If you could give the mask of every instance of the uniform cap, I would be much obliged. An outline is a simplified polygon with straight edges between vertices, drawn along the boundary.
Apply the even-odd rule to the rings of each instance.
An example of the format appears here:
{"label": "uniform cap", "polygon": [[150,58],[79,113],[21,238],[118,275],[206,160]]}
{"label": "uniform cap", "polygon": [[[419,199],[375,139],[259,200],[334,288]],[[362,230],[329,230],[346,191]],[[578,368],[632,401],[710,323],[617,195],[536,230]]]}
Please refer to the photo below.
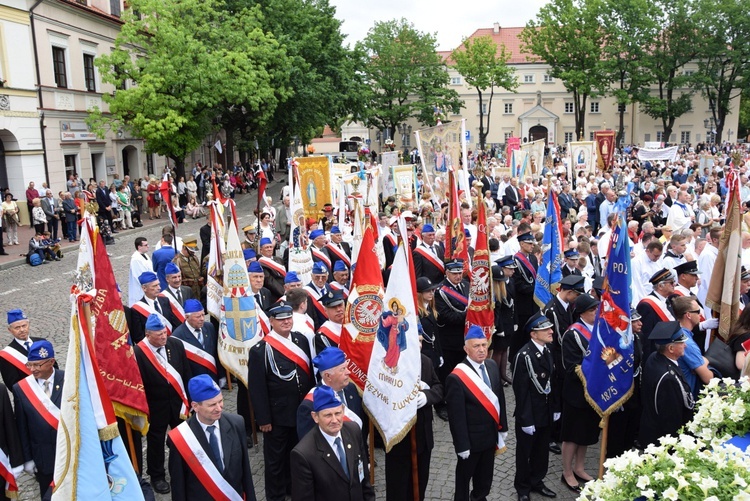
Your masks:
{"label": "uniform cap", "polygon": [[181,271],[177,265],[172,262],[168,262],[165,268],[165,275],[172,275],[181,273]]}
{"label": "uniform cap", "polygon": [[495,261],[496,264],[501,267],[513,268],[517,268],[518,267],[516,263],[513,255],[509,255],[500,258]]}
{"label": "uniform cap", "polygon": [[8,326],[16,322],[24,320],[28,320],[28,318],[21,309],[12,309],[7,312],[7,320]]}
{"label": "uniform cap", "polygon": [[422,234],[427,233],[434,233],[435,231],[434,227],[430,224],[424,224],[422,228]]}
{"label": "uniform cap", "polygon": [[319,261],[313,264],[312,273],[312,274],[317,275],[328,274],[329,272],[327,268],[324,263],[323,263]]}
{"label": "uniform cap", "polygon": [[273,306],[268,312],[268,316],[275,319],[279,320],[286,319],[292,317],[293,310],[292,307],[287,304],[283,301],[280,301]]}
{"label": "uniform cap", "polygon": [[256,233],[257,231],[255,225],[251,224],[244,227],[243,228],[243,232],[246,233]]}
{"label": "uniform cap", "polygon": [[459,272],[463,271],[464,265],[464,263],[462,259],[454,259],[445,264],[446,271],[451,272]]}
{"label": "uniform cap", "polygon": [[552,321],[551,323],[548,318],[540,312],[538,312],[530,318],[527,322],[525,326],[525,331],[540,330],[545,330],[553,327]]}
{"label": "uniform cap", "polygon": [[341,365],[346,362],[346,357],[343,351],[336,347],[325,347],[313,360],[313,364],[315,368],[317,368],[319,373]]}
{"label": "uniform cap", "polygon": [[648,339],[654,341],[656,344],[661,345],[673,343],[682,343],[686,341],[687,337],[682,330],[681,324],[677,321],[671,321],[667,322],[659,322],[653,329]]}
{"label": "uniform cap", "polygon": [[562,278],[560,282],[560,286],[561,290],[572,290],[576,291],[580,293],[584,293],[584,284],[585,278],[581,275],[572,275],[572,274]]}
{"label": "uniform cap", "polygon": [[146,271],[141,274],[138,278],[140,284],[143,285],[149,284],[151,283],[159,280],[157,275],[153,272],[149,271]]}
{"label": "uniform cap", "polygon": [[649,280],[650,283],[655,286],[663,282],[674,281],[674,278],[670,270],[666,269],[667,268],[663,268],[656,272]]}
{"label": "uniform cap", "polygon": [[301,282],[296,272],[292,271],[288,272],[285,277],[284,282],[286,284]]}
{"label": "uniform cap", "polygon": [[317,238],[325,235],[325,232],[321,229],[317,229],[310,232],[310,239],[313,240]]}
{"label": "uniform cap", "polygon": [[433,290],[440,287],[440,284],[435,284],[427,277],[419,277],[416,281],[417,292],[422,293]]}
{"label": "uniform cap", "polygon": [[216,382],[207,374],[203,374],[191,378],[188,383],[188,391],[193,402],[201,402],[206,401],[215,397],[222,392]]}
{"label": "uniform cap", "polygon": [[342,291],[338,290],[329,289],[326,294],[323,295],[321,299],[322,304],[326,307],[335,307],[344,302],[343,293]]}
{"label": "uniform cap", "polygon": [[195,313],[204,311],[202,304],[198,300],[194,299],[188,299],[184,305],[184,309],[185,313]]}
{"label": "uniform cap", "polygon": [[697,261],[687,261],[676,266],[673,269],[676,275],[678,276],[681,274],[688,274],[697,275],[701,274],[697,267]]}
{"label": "uniform cap", "polygon": [[339,260],[335,262],[333,269],[334,272],[347,271],[348,269],[347,265],[341,260]]}
{"label": "uniform cap", "polygon": [[582,294],[577,297],[574,303],[574,311],[580,314],[590,310],[597,307],[601,302],[592,296],[588,294]]}
{"label": "uniform cap", "polygon": [[151,331],[160,331],[165,329],[165,325],[162,321],[160,315],[153,313],[148,316],[145,326],[145,329]]}
{"label": "uniform cap", "polygon": [[253,261],[249,264],[248,269],[248,273],[263,273],[263,269],[261,265],[256,261]]}
{"label": "uniform cap", "polygon": [[196,252],[198,247],[197,243],[197,239],[191,238],[183,241],[183,248],[186,248],[192,252]]}
{"label": "uniform cap", "polygon": [[470,325],[470,326],[465,335],[465,340],[474,339],[487,339],[482,328],[476,325]]}
{"label": "uniform cap", "polygon": [[271,239],[267,237],[264,237],[263,239],[262,237],[259,243],[260,246],[268,245],[272,245],[273,243]]}
{"label": "uniform cap", "polygon": [[575,249],[569,249],[564,252],[564,257],[567,258],[579,258],[579,252]]}
{"label": "uniform cap", "polygon": [[339,227],[337,226],[332,226],[330,230],[330,233],[333,234],[341,234],[341,231]]}
{"label": "uniform cap", "polygon": [[343,403],[337,398],[333,389],[324,385],[322,385],[315,388],[313,392],[313,408],[316,413],[331,408],[340,407]]}
{"label": "uniform cap", "polygon": [[52,344],[46,340],[40,340],[34,342],[29,349],[28,354],[27,361],[31,362],[40,361],[44,361],[49,359],[54,358],[55,354]]}
{"label": "uniform cap", "polygon": [[527,232],[527,233],[522,234],[517,237],[518,242],[528,241],[532,241],[533,242],[536,240],[534,236],[531,232]]}

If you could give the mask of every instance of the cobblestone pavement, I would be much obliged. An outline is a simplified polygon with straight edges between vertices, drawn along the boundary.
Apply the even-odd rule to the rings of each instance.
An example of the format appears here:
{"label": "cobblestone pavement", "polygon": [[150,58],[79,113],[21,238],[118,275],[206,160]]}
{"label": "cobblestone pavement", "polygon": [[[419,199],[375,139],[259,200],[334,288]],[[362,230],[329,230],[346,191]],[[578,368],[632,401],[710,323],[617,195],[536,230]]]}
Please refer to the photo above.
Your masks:
{"label": "cobblestone pavement", "polygon": [[[77,251],[69,249],[62,261],[32,268],[24,265],[0,271],[0,311],[3,315],[10,308],[22,308],[31,320],[31,334],[48,338],[54,344],[58,361],[64,366],[67,351],[68,333],[65,328],[70,310],[69,293]],[[426,499],[435,500],[450,500],[453,496],[454,474],[457,459],[452,445],[448,424],[435,418],[435,447],[433,451],[430,479]],[[116,235],[116,243],[108,248],[117,280],[122,290],[123,295],[127,294],[129,258],[134,251],[133,242],[137,236],[146,236],[153,245],[159,238],[161,225],[151,224],[139,229]],[[507,440],[508,451],[496,457],[493,486],[489,500],[513,500],[517,498],[513,486],[515,439],[512,431]],[[558,493],[557,499],[569,500],[577,497],[560,483],[562,469],[560,456],[550,454],[550,466],[545,485]],[[249,452],[258,500],[265,500],[263,459],[261,447],[253,447]],[[237,200],[240,228],[250,220],[256,201],[255,194],[239,196]],[[375,454],[376,466],[375,487],[378,499],[385,499],[384,452],[378,449]],[[39,500],[36,482],[24,472],[20,479],[20,500]],[[197,236],[202,220],[188,220],[177,229],[180,237]],[[598,462],[599,447],[590,447],[586,460],[587,472],[595,474]],[[515,404],[511,388],[505,388],[511,431],[513,427],[512,415]],[[236,408],[236,387],[232,395],[225,391],[226,411],[233,412]],[[275,182],[268,188],[276,200],[283,184]],[[156,495],[159,501],[171,500],[170,495]],[[1,343],[7,343],[9,334],[5,333]],[[532,494],[532,499],[542,499],[540,495]],[[169,224],[163,218],[160,224]],[[262,434],[258,434],[262,446]]]}

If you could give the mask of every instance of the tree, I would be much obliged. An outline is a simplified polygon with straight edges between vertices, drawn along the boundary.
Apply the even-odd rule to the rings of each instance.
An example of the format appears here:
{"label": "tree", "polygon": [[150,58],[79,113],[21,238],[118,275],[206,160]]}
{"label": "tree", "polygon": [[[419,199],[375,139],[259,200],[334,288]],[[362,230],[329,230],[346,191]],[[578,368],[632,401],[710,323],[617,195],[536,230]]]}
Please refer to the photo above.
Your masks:
{"label": "tree", "polygon": [[[222,107],[238,105],[261,118],[270,118],[277,105],[288,93],[287,57],[284,50],[272,36],[264,32],[260,23],[261,15],[258,9],[244,9],[235,15],[226,15],[224,2],[218,0],[131,0],[123,18],[125,22],[115,42],[115,47],[111,54],[100,57],[97,62],[104,81],[115,85],[118,90],[103,97],[110,107],[108,116],[96,110],[91,119],[101,133],[107,125],[127,128],[135,136],[145,139],[147,151],[166,156],[174,160],[178,176],[184,175],[184,158],[201,144],[203,137],[213,129],[215,118]],[[127,79],[133,83],[125,88]]]}
{"label": "tree", "polygon": [[731,102],[739,97],[750,83],[750,22],[747,15],[747,5],[741,0],[700,0],[699,9],[704,14],[697,17],[700,39],[704,42],[698,59],[699,69],[698,80],[701,91],[709,102],[709,107],[716,125],[715,142],[721,143],[726,119],[731,109]]}
{"label": "tree", "polygon": [[657,15],[654,4],[649,0],[603,0],[599,16],[601,25],[605,35],[605,42],[603,48],[603,70],[608,87],[607,92],[614,97],[619,106],[619,122],[616,144],[622,144],[624,137],[624,118],[626,106],[635,102],[647,91],[651,83],[649,75],[645,72],[640,71],[640,65],[645,55],[646,46],[658,35],[659,26],[653,21]]}
{"label": "tree", "polygon": [[[490,121],[495,87],[515,92],[518,86],[514,70],[507,66],[510,55],[504,44],[498,46],[489,35],[473,39],[465,39],[461,47],[452,53],[452,58],[455,63],[456,70],[464,77],[465,81],[477,91],[479,102],[479,137],[480,149],[485,150],[486,139],[490,131]],[[488,90],[486,121],[483,108],[484,94]]]}
{"label": "tree", "polygon": [[551,66],[550,75],[561,80],[568,91],[573,94],[575,127],[578,139],[582,138],[584,131],[587,98],[599,96],[605,87],[603,60],[604,33],[599,24],[599,0],[553,0],[539,10],[535,20],[530,21],[521,33],[522,51],[530,55],[529,60],[540,59]]}
{"label": "tree", "polygon": [[418,31],[404,18],[383,22],[376,22],[363,41],[359,42],[356,47],[364,57],[361,69],[366,84],[364,117],[368,125],[389,133],[391,138],[395,137],[396,127],[413,117],[425,125],[435,125],[438,113],[442,111],[458,112],[462,106],[459,97],[454,90],[448,88],[449,78],[447,67],[437,52],[435,36]]}
{"label": "tree", "polygon": [[655,88],[651,90],[646,89],[638,99],[644,112],[649,116],[662,122],[664,142],[668,142],[677,118],[692,110],[692,103],[697,77],[684,72],[684,66],[695,60],[700,52],[699,47],[700,43],[694,20],[697,14],[693,10],[694,4],[689,1],[679,0],[655,0],[656,16],[654,20],[660,28],[655,37],[646,47],[641,60],[641,70]]}

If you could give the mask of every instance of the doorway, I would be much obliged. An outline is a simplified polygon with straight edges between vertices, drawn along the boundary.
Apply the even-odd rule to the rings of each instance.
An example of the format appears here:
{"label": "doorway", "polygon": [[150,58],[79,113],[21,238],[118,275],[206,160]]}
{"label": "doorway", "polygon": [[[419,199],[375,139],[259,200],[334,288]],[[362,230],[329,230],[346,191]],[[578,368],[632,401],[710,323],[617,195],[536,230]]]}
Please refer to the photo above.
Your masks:
{"label": "doorway", "polygon": [[529,128],[529,134],[530,142],[532,142],[540,139],[544,139],[546,146],[548,139],[548,130],[545,126],[537,125]]}

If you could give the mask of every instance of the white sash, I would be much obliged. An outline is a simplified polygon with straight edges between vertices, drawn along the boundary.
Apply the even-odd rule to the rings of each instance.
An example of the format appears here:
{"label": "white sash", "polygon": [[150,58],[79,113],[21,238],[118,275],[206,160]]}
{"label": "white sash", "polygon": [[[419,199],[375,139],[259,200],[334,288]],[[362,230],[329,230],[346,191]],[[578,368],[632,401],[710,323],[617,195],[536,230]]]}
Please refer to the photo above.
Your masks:
{"label": "white sash", "polygon": [[18,489],[17,484],[12,472],[12,468],[9,457],[1,448],[0,451],[0,478],[5,479],[5,487],[3,492],[7,497],[12,499],[17,497],[17,493]]}
{"label": "white sash", "polygon": [[197,347],[182,339],[179,340],[182,341],[186,351],[186,355],[189,360],[199,364],[210,370],[215,374],[218,374],[215,358],[210,354],[202,349]]}
{"label": "white sash", "polygon": [[414,251],[418,253],[426,259],[432,264],[436,267],[442,272],[446,271],[445,270],[445,266],[443,262],[439,258],[433,254],[432,250],[425,246],[417,246]]}
{"label": "white sash", "polygon": [[331,271],[331,262],[328,256],[321,250],[318,250],[314,245],[310,247],[311,249],[312,257],[316,257],[326,265],[329,271]]}
{"label": "white sash", "polygon": [[200,481],[202,485],[215,500],[243,501],[243,497],[231,486],[218,470],[213,462],[201,445],[189,423],[185,421],[168,433],[173,443],[185,462]]}
{"label": "white sash", "polygon": [[340,342],[340,338],[342,329],[342,325],[333,322],[329,320],[322,324],[318,332],[322,333],[326,337],[338,345]]}
{"label": "white sash", "polygon": [[[24,393],[29,399],[34,407],[39,411],[42,416],[53,428],[57,429],[60,417],[60,410],[45,393],[32,374],[23,379],[27,384],[21,386],[22,391],[26,387],[30,392],[24,391]],[[49,414],[44,416],[44,411]],[[41,404],[41,410],[37,404]]]}
{"label": "white sash", "polygon": [[0,358],[6,359],[10,363],[23,372],[28,375],[30,374],[30,370],[26,366],[27,361],[27,357],[20,352],[16,349],[9,346],[7,346],[0,351]]}
{"label": "white sash", "polygon": [[172,310],[175,315],[181,324],[185,322],[186,315],[183,307],[175,297],[168,291],[164,291],[157,296],[164,297],[168,299],[172,308]]}
{"label": "white sash", "polygon": [[343,249],[339,249],[336,245],[331,243],[325,247],[329,249],[341,260],[350,268],[351,266],[351,261],[349,257],[348,257]]}
{"label": "white sash", "polygon": [[170,337],[172,332],[172,327],[170,322],[160,313],[154,308],[145,302],[143,301],[137,301],[131,308],[147,318],[151,314],[156,314],[160,319],[167,329],[167,333]]}
{"label": "white sash", "polygon": [[673,321],[674,319],[673,315],[668,311],[666,304],[661,301],[653,295],[649,295],[645,297],[640,301],[652,306],[652,308],[656,310],[657,315],[661,317],[662,321]]}

